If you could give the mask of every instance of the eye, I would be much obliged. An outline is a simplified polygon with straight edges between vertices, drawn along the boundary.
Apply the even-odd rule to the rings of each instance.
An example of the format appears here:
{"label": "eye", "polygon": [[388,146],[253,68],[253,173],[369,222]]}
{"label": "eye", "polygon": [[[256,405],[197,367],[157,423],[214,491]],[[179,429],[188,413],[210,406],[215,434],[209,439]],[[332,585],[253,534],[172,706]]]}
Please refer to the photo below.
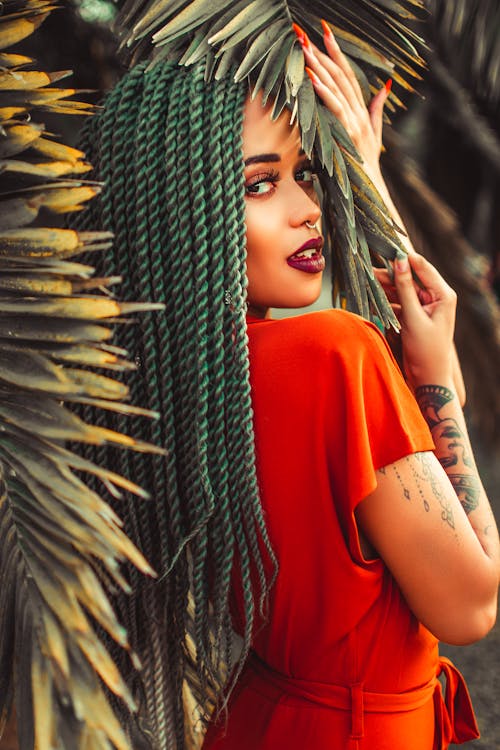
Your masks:
{"label": "eye", "polygon": [[246,185],[246,190],[247,194],[256,195],[261,195],[269,193],[274,187],[274,184],[269,180],[259,180],[261,181],[251,183]]}
{"label": "eye", "polygon": [[279,180],[279,174],[275,172],[270,172],[268,173],[256,175],[247,182],[245,186],[245,191],[248,196],[257,196],[266,195],[272,193],[276,186],[276,184]]}
{"label": "eye", "polygon": [[296,171],[295,176],[296,181],[299,182],[314,183],[316,178],[316,174],[312,166],[309,164],[301,167]]}

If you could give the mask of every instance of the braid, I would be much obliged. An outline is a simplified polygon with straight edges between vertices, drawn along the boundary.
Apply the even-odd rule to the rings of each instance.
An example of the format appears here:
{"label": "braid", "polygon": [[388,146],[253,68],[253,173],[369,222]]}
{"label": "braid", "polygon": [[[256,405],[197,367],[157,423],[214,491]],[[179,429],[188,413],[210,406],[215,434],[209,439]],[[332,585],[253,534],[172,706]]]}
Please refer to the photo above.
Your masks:
{"label": "braid", "polygon": [[[245,314],[246,290],[244,199],[241,133],[245,87],[234,84],[229,77],[206,84],[202,65],[187,69],[164,62],[148,67],[138,66],[122,79],[84,134],[84,147],[105,187],[80,224],[114,231],[115,242],[112,272],[124,274],[121,296],[164,302],[165,312],[141,316],[138,326],[121,326],[119,344],[129,350],[139,366],[127,379],[134,402],[160,412],[160,420],[141,422],[142,437],[166,448],[166,457],[114,452],[114,464],[150,492],[150,502],[126,501],[125,529],[160,573],[156,582],[149,583],[132,573],[133,597],[119,599],[119,610],[144,667],[134,688],[140,707],[139,720],[128,727],[137,744],[179,750],[184,748],[183,684],[187,683],[200,703],[200,714],[206,721],[215,701],[222,707],[249,651],[258,606],[262,613],[276,565],[261,510],[256,477]],[[230,584],[233,577],[241,583],[244,606],[244,644],[240,659],[234,659],[229,599]],[[107,424],[126,430],[122,416],[110,415]],[[188,650],[187,633],[193,640],[195,658]]]}

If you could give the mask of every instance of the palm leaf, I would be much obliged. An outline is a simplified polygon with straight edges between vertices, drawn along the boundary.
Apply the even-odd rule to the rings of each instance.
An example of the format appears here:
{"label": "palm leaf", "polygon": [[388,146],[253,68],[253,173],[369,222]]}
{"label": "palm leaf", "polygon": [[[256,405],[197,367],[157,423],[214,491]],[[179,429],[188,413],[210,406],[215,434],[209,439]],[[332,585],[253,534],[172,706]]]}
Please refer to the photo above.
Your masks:
{"label": "palm leaf", "polygon": [[446,60],[451,74],[474,92],[480,98],[496,106],[500,101],[500,6],[496,0],[477,0],[473,3],[460,0],[429,0],[430,22],[431,29],[442,58]]}
{"label": "palm leaf", "polygon": [[[67,408],[66,403],[83,403],[124,413],[152,416],[151,412],[122,403],[128,396],[127,385],[92,369],[130,370],[125,352],[109,343],[115,321],[127,322],[127,316],[162,306],[117,301],[108,289],[117,278],[93,279],[93,268],[72,260],[79,252],[105,250],[112,240],[108,232],[78,232],[70,228],[32,226],[41,209],[57,214],[80,209],[99,192],[99,184],[58,177],[86,173],[90,168],[82,152],[55,141],[34,118],[38,111],[47,110],[80,114],[92,111],[91,105],[69,100],[76,90],[52,88],[52,84],[67,75],[67,71],[52,74],[22,69],[33,61],[3,51],[0,74],[0,117],[3,121],[0,167],[4,179],[0,200],[0,735],[11,708],[15,706],[20,750],[63,748],[129,748],[129,741],[109,704],[106,689],[120,698],[129,710],[134,710],[134,698],[96,632],[95,624],[128,652],[134,668],[138,663],[107,598],[108,585],[129,590],[120,566],[126,561],[150,576],[154,572],[122,530],[120,520],[108,504],[85,484],[80,475],[95,475],[116,498],[124,491],[145,497],[141,488],[114,472],[85,460],[63,446],[66,441],[114,445],[127,449],[159,452],[153,446],[112,430],[86,423]],[[18,0],[5,4],[0,23],[0,49],[17,42],[38,27],[53,6],[42,0]]]}
{"label": "palm leaf", "polygon": [[[277,118],[286,106],[292,113],[292,121],[297,117],[304,150],[309,156],[314,155],[326,174],[337,179],[325,179],[323,184],[330,195],[330,204],[340,206],[345,233],[339,237],[338,253],[357,254],[356,221],[362,226],[366,215],[366,234],[359,242],[370,238],[370,247],[385,258],[393,258],[402,247],[383,202],[373,200],[373,189],[361,170],[356,170],[349,155],[360,158],[343,127],[319,101],[304,71],[304,56],[292,30],[292,21],[304,28],[315,43],[322,45],[320,19],[324,18],[331,26],[342,49],[351,61],[367,101],[390,75],[403,91],[413,91],[413,82],[420,80],[422,39],[407,25],[424,9],[424,0],[316,0],[300,3],[283,0],[254,0],[232,3],[225,0],[127,0],[118,15],[116,25],[123,53],[128,53],[132,62],[149,56],[153,63],[167,57],[177,59],[183,66],[206,60],[206,79],[219,78],[232,70],[235,81],[248,80],[253,97],[261,92],[265,103],[271,96],[274,100],[272,118]],[[347,295],[350,308],[365,315],[374,310],[388,324],[397,324],[379,288],[373,295],[377,282],[371,278],[365,280],[358,259],[342,260],[345,282],[352,286]],[[358,190],[347,190],[344,178],[346,174],[351,181],[355,177]],[[401,106],[401,101],[394,91],[388,107]]]}

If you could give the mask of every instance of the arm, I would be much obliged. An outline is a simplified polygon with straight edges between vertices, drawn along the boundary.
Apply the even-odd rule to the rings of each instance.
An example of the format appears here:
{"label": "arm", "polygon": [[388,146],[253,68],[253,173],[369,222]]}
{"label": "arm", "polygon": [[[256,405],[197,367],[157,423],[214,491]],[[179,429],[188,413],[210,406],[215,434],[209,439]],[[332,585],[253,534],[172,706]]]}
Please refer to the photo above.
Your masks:
{"label": "arm", "polygon": [[498,539],[494,518],[478,473],[468,435],[463,413],[453,390],[437,384],[426,384],[417,387],[415,395],[424,416],[430,428],[436,448],[435,454],[445,471],[485,553],[492,561],[499,560]]}
{"label": "arm", "polygon": [[[356,513],[361,530],[388,565],[416,616],[440,639],[458,644],[474,641],[487,633],[495,621],[500,564],[498,533],[488,501],[475,467],[460,404],[466,399],[453,341],[456,296],[431,265],[415,253],[408,238],[403,238],[409,253],[409,264],[396,262],[394,280],[384,271],[377,272],[402,325],[403,360],[407,379],[432,430],[437,454],[423,453],[409,456],[379,471],[377,489],[360,504]],[[367,110],[354,74],[331,33],[325,28],[326,55],[307,40],[301,41],[315,90],[333,114],[341,120],[363,158],[365,170],[385,201],[397,225],[401,220],[388,192],[379,167],[382,131],[382,110],[388,94],[385,88],[375,96]],[[422,282],[423,288],[415,286],[410,267]]]}
{"label": "arm", "polygon": [[[472,642],[486,635],[495,622],[500,571],[500,548],[497,528],[486,494],[478,476],[462,412],[454,387],[452,373],[452,343],[456,296],[432,266],[421,256],[413,254],[407,263],[396,263],[395,284],[399,303],[405,366],[421,410],[431,429],[436,447],[435,454],[425,453],[408,456],[378,471],[378,485],[375,491],[359,505],[356,515],[361,529],[391,570],[415,615],[441,640],[457,644]],[[411,276],[410,265],[425,285],[424,290],[416,286]]]}

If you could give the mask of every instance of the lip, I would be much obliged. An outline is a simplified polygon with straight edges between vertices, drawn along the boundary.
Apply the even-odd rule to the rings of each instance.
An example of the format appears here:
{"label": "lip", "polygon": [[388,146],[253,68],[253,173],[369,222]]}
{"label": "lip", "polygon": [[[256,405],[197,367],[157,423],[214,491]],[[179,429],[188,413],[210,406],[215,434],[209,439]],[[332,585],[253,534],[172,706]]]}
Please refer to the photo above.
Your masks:
{"label": "lip", "polygon": [[[323,240],[320,236],[309,240],[305,243],[292,255],[287,258],[287,264],[293,268],[307,273],[314,274],[321,273],[325,268],[325,259],[321,252],[323,245]],[[315,249],[316,251],[313,256],[306,258],[297,258],[296,255],[308,249]]]}
{"label": "lip", "polygon": [[322,237],[317,237],[308,240],[290,256],[290,258],[299,253],[309,249],[314,248],[321,252],[324,242]]}

